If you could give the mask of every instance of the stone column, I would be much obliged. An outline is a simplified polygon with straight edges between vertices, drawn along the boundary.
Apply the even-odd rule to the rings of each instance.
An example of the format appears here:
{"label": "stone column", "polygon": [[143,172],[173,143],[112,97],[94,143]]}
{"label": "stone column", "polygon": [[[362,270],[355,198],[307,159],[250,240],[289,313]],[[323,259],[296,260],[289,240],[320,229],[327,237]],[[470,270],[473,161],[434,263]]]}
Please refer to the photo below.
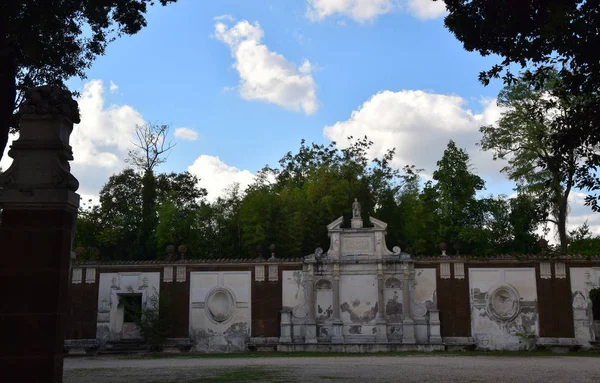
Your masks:
{"label": "stone column", "polygon": [[378,262],[377,267],[377,272],[378,294],[378,315],[376,325],[377,334],[376,335],[376,343],[387,343],[387,328],[385,318],[384,285],[383,264]]}
{"label": "stone column", "polygon": [[333,284],[332,289],[333,299],[333,312],[332,333],[332,337],[331,339],[332,343],[343,343],[344,339],[342,330],[343,328],[343,323],[340,317],[340,295],[339,282],[340,278],[339,265],[340,264],[336,263],[332,266],[334,267],[333,276]]}
{"label": "stone column", "polygon": [[416,343],[415,336],[415,329],[414,322],[412,318],[411,307],[411,300],[412,278],[414,278],[413,267],[412,261],[407,260],[402,263],[403,273],[403,317],[404,315],[403,324],[403,343],[413,344]]}
{"label": "stone column", "polygon": [[0,178],[0,204],[3,209],[0,227],[0,288],[3,293],[0,315],[0,382],[62,382],[63,368],[63,351],[69,287],[69,274],[75,225],[80,196],[75,193],[79,186],[77,180],[71,175],[68,161],[73,159],[69,139],[74,124],[79,122],[78,106],[67,91],[47,86],[30,89],[26,94],[21,109],[20,138],[12,144],[9,156],[15,160]]}
{"label": "stone column", "polygon": [[315,310],[314,287],[314,268],[312,263],[307,264],[306,280],[306,284],[308,303],[307,317],[305,327],[305,343],[317,343],[316,329]]}

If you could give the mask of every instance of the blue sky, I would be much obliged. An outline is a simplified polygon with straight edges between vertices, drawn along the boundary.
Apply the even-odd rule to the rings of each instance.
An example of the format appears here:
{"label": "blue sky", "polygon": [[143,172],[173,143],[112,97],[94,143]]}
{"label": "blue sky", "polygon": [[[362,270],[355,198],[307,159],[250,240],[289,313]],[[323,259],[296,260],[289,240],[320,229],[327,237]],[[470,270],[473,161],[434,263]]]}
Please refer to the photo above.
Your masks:
{"label": "blue sky", "polygon": [[[83,121],[75,129],[72,139],[75,156],[72,170],[81,183],[80,194],[92,199],[110,176],[123,168],[135,124],[145,121],[170,124],[176,146],[160,171],[191,171],[199,176],[213,199],[232,181],[246,185],[264,164],[273,164],[288,151],[295,151],[304,137],[308,142],[327,143],[334,139],[343,147],[347,135],[367,136],[375,142],[371,155],[381,155],[386,148],[397,147],[396,167],[411,163],[425,170],[426,175],[432,172],[450,138],[470,153],[476,171],[487,180],[487,193],[512,193],[512,184],[497,172],[503,164],[492,161],[491,153],[483,153],[474,145],[480,139],[480,125],[493,123],[502,113],[493,100],[503,85],[498,80],[485,87],[478,82],[478,73],[491,67],[498,59],[466,51],[443,24],[443,3],[426,0],[221,0],[217,2],[181,0],[166,7],[154,6],[147,14],[148,26],[136,35],[117,38],[87,72],[89,78],[69,80],[70,88],[84,93],[79,100]],[[575,225],[592,216],[577,200]]]}
{"label": "blue sky", "polygon": [[[199,154],[217,155],[227,164],[254,171],[268,163],[273,163],[287,151],[296,149],[301,138],[317,142],[329,142],[322,134],[323,127],[348,118],[351,112],[376,93],[383,90],[421,89],[443,94],[454,94],[463,97],[474,111],[481,111],[480,97],[495,97],[500,84],[484,87],[477,80],[477,73],[491,64],[493,60],[481,58],[478,54],[465,52],[458,41],[444,28],[442,19],[420,20],[401,10],[396,10],[363,23],[344,16],[331,16],[317,23],[306,17],[306,1],[231,1],[205,2],[182,0],[167,7],[154,7],[148,14],[148,26],[135,36],[119,38],[109,46],[105,56],[98,58],[88,73],[88,79],[101,79],[106,85],[110,80],[119,86],[119,93],[106,96],[106,102],[131,105],[148,121],[168,123],[174,127],[188,127],[198,132],[201,138],[193,142],[179,142],[165,168],[182,169],[190,165]],[[258,22],[264,33],[263,43],[272,51],[283,55],[288,61],[300,65],[307,59],[318,68],[313,72],[319,109],[309,116],[301,112],[291,111],[269,102],[243,99],[236,90],[224,90],[238,85],[240,80],[228,47],[215,38],[215,16],[232,15],[237,21],[224,21],[231,26],[240,21]],[[70,84],[73,89],[82,89],[83,81],[75,80]]]}

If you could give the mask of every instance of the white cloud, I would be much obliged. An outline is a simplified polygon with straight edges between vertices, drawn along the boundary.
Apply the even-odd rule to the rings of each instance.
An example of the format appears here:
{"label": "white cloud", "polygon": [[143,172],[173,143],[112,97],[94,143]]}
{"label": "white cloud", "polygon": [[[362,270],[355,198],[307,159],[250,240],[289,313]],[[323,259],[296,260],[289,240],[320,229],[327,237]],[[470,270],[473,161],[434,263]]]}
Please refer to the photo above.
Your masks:
{"label": "white cloud", "polygon": [[247,170],[241,170],[235,167],[227,165],[218,157],[207,155],[200,155],[188,169],[189,172],[200,178],[199,186],[207,189],[208,193],[207,198],[212,202],[222,195],[224,190],[231,185],[235,183],[239,183],[241,192],[245,190],[247,186],[253,182],[254,174]]}
{"label": "white cloud", "polygon": [[410,14],[419,19],[424,20],[435,19],[442,16],[446,15],[446,7],[444,1],[440,0],[436,1],[430,0],[409,0],[407,6],[407,10]]}
{"label": "white cloud", "polygon": [[238,71],[240,78],[239,93],[246,100],[261,100],[276,104],[291,110],[302,110],[308,115],[313,114],[318,108],[315,82],[310,73],[310,64],[307,60],[300,68],[280,54],[271,51],[261,41],[265,33],[258,23],[251,24],[245,20],[239,22],[231,28],[220,22],[215,25],[215,35],[217,39],[228,45],[235,60],[233,67]]}
{"label": "white cloud", "polygon": [[379,16],[390,12],[397,7],[397,2],[392,0],[307,0],[307,17],[314,21],[320,21],[330,16],[341,15],[348,17],[360,23],[373,20]]}
{"label": "white cloud", "polygon": [[425,175],[431,175],[436,168],[436,162],[441,158],[449,140],[454,140],[459,147],[466,149],[470,155],[473,166],[480,175],[496,176],[503,163],[493,161],[491,153],[482,152],[475,144],[480,140],[479,126],[494,123],[500,115],[500,111],[495,102],[488,100],[483,101],[484,111],[478,115],[465,108],[466,101],[458,96],[430,93],[418,90],[403,90],[398,92],[384,91],[376,94],[351,114],[350,118],[325,127],[322,133],[328,138],[336,142],[342,148],[348,145],[347,137],[352,136],[357,138],[367,136],[374,144],[369,155],[380,156],[388,149],[396,147],[396,156],[394,161],[397,166],[412,165],[425,169]]}
{"label": "white cloud", "polygon": [[[74,126],[70,139],[70,143],[73,149],[74,159],[71,163],[71,172],[80,182],[78,193],[85,197],[85,202],[91,196],[96,196],[111,175],[120,171],[124,168],[128,149],[132,147],[133,135],[136,124],[143,124],[144,120],[140,114],[129,105],[105,105],[104,96],[105,89],[101,80],[91,80],[85,84],[78,101],[81,115],[81,123]],[[2,167],[5,171],[13,160],[6,155],[1,162]],[[11,140],[17,138],[11,136]]]}
{"label": "white cloud", "polygon": [[600,235],[600,213],[594,212],[592,210],[589,206],[585,206],[585,198],[587,194],[578,191],[574,191],[569,196],[569,210],[570,208],[567,224],[567,230],[573,230],[587,222],[594,235]]}
{"label": "white cloud", "polygon": [[430,19],[434,19],[444,15],[446,11],[445,5],[443,1],[423,0],[306,0],[307,4],[306,16],[313,21],[321,21],[328,17],[337,16],[350,18],[359,23],[363,23],[375,20],[379,16],[398,10],[402,10],[419,19],[425,20]]}
{"label": "white cloud", "polygon": [[110,92],[113,93],[117,92],[119,88],[111,79],[110,81]]}
{"label": "white cloud", "polygon": [[224,15],[217,16],[213,18],[213,20],[218,21],[231,21],[231,22],[235,21],[235,19],[232,15],[228,14],[224,14]]}
{"label": "white cloud", "polygon": [[180,128],[176,128],[175,131],[174,136],[181,139],[192,141],[194,141],[198,139],[198,133],[192,129],[184,127]]}

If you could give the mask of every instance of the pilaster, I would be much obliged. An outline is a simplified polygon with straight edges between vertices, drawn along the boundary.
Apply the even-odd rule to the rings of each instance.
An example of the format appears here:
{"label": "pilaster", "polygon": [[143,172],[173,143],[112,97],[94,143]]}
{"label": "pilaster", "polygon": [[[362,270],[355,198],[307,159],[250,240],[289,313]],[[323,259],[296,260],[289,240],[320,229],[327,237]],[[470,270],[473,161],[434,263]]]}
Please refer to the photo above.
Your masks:
{"label": "pilaster", "polygon": [[403,291],[402,289],[403,297],[403,336],[402,341],[403,343],[412,344],[416,343],[415,334],[415,324],[412,317],[411,306],[411,293],[414,277],[414,266],[412,260],[404,260],[402,264],[403,274]]}
{"label": "pilaster", "polygon": [[344,339],[342,331],[343,327],[343,323],[340,318],[340,292],[339,285],[340,275],[339,264],[335,263],[333,266],[333,281],[332,285],[333,301],[333,313],[332,334],[331,343],[344,343]]}
{"label": "pilaster", "polygon": [[387,329],[384,311],[385,306],[384,295],[384,284],[383,265],[380,261],[377,265],[377,277],[378,293],[378,310],[376,326],[376,343],[388,343],[387,334]]}
{"label": "pilaster", "polygon": [[308,312],[306,321],[305,332],[305,343],[317,343],[317,333],[315,315],[315,305],[314,282],[314,266],[312,263],[308,263],[306,270],[306,277],[308,302]]}

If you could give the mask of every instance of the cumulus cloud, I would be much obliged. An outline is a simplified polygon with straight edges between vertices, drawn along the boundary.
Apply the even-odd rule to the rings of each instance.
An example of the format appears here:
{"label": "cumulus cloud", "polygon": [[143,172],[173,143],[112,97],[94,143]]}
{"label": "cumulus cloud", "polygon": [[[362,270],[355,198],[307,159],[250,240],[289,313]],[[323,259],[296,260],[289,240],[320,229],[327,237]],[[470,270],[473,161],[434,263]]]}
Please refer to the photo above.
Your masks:
{"label": "cumulus cloud", "polygon": [[445,15],[446,13],[446,8],[445,3],[441,0],[436,1],[428,0],[409,0],[406,5],[407,11],[413,16],[419,19],[424,20],[435,19]]}
{"label": "cumulus cloud", "polygon": [[235,167],[225,164],[219,157],[207,155],[200,155],[188,169],[189,172],[200,178],[199,186],[207,189],[208,194],[207,198],[211,201],[213,201],[223,194],[223,191],[233,184],[238,183],[242,192],[245,188],[253,182],[254,174],[247,170],[241,170]]}
{"label": "cumulus cloud", "polygon": [[348,146],[347,136],[367,137],[374,142],[370,155],[381,156],[389,148],[396,147],[395,165],[400,166],[413,164],[420,168],[424,168],[426,177],[436,169],[436,162],[441,158],[449,140],[454,140],[458,146],[467,150],[476,171],[481,175],[496,176],[503,163],[493,161],[491,153],[483,153],[476,145],[480,138],[479,126],[494,123],[500,115],[501,111],[493,100],[483,100],[484,111],[478,115],[466,108],[466,101],[459,96],[431,93],[418,90],[403,90],[398,92],[384,91],[376,94],[351,114],[350,118],[325,127],[322,133],[328,138],[337,142],[340,147]]}
{"label": "cumulus cloud", "polygon": [[320,21],[330,16],[341,15],[348,17],[360,23],[373,20],[379,16],[390,12],[397,6],[396,1],[388,0],[307,0],[307,17],[314,21]]}
{"label": "cumulus cloud", "polygon": [[[78,193],[82,195],[85,201],[96,196],[111,175],[123,169],[125,164],[124,160],[127,155],[127,150],[132,147],[133,135],[136,124],[144,124],[143,116],[129,105],[105,105],[104,94],[105,90],[102,80],[93,80],[86,83],[78,100],[82,123],[75,125],[69,141],[73,149],[74,159],[71,163],[71,171],[81,184]],[[2,159],[2,167],[5,171],[13,160],[7,156]],[[12,136],[11,142],[17,137]]]}
{"label": "cumulus cloud", "polygon": [[435,2],[431,0],[307,0],[307,9],[306,14],[308,18],[314,21],[321,21],[328,17],[337,16],[346,17],[352,19],[358,23],[362,23],[375,20],[378,17],[396,10],[402,10],[419,19],[425,20],[437,18],[445,14],[446,10],[445,5],[441,0]]}
{"label": "cumulus cloud", "polygon": [[174,137],[190,141],[194,141],[198,139],[198,133],[192,129],[184,127],[180,127],[182,128],[176,128],[175,130]]}
{"label": "cumulus cloud", "polygon": [[272,103],[291,110],[302,111],[308,115],[313,114],[318,108],[315,82],[310,72],[311,64],[307,59],[299,68],[295,64],[288,61],[283,55],[270,51],[268,47],[261,42],[264,32],[258,23],[251,24],[244,20],[231,27],[221,22],[215,25],[215,37],[230,47],[232,56],[235,60],[233,66],[238,72],[240,77],[239,92],[244,99],[251,100],[260,100]]}

